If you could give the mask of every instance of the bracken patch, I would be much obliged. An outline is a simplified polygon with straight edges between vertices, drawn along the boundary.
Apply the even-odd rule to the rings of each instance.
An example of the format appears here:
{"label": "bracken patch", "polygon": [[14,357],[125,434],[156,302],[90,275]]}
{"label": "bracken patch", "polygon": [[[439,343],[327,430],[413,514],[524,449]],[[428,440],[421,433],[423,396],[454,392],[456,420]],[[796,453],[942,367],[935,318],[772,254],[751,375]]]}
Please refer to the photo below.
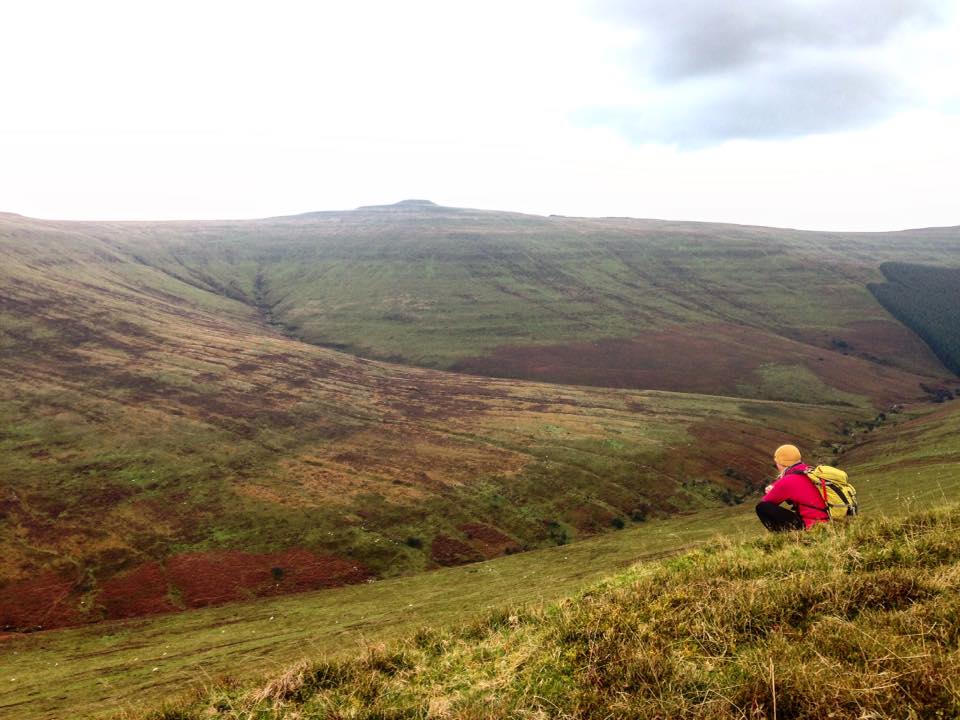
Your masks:
{"label": "bracken patch", "polygon": [[483,560],[483,555],[465,542],[441,534],[436,536],[431,545],[431,559],[438,564],[446,566],[458,565]]}
{"label": "bracken patch", "polygon": [[11,630],[28,630],[66,626],[80,623],[83,619],[73,592],[76,583],[51,571],[45,571],[32,578],[12,583],[0,589],[0,629]]}
{"label": "bracken patch", "polygon": [[158,562],[149,562],[121,575],[114,576],[104,583],[97,600],[103,607],[107,617],[113,619],[126,618],[165,612],[177,609],[169,595],[169,581],[163,568]]}
{"label": "bracken patch", "polygon": [[457,527],[468,539],[471,545],[475,548],[486,558],[492,558],[503,554],[516,552],[522,549],[517,541],[509,537],[495,528],[485,524],[473,522],[461,524]]}
{"label": "bracken patch", "polygon": [[252,597],[339,586],[363,581],[370,577],[369,571],[358,563],[330,556],[318,556],[308,550],[294,549],[278,553],[256,554],[233,551],[219,551],[178,555],[166,561],[166,569],[171,582],[179,591],[184,603],[190,607],[199,607]]}

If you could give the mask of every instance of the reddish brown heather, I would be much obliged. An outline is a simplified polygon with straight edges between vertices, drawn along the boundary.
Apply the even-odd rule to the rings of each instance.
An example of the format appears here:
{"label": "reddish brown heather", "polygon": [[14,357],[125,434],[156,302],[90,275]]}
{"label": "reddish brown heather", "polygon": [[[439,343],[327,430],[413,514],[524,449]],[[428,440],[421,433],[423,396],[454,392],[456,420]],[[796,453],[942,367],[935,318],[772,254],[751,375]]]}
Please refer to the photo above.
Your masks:
{"label": "reddish brown heather", "polygon": [[149,562],[121,575],[112,577],[105,582],[97,600],[102,604],[107,616],[112,619],[126,618],[171,611],[177,609],[170,596],[169,580],[159,562]]}
{"label": "reddish brown heather", "polygon": [[23,629],[51,628],[77,624],[83,621],[75,598],[70,595],[76,583],[59,575],[52,571],[45,571],[33,578],[12,583],[0,589],[0,628]]}
{"label": "reddish brown heather", "polygon": [[[462,360],[454,366],[455,370],[483,375],[593,386],[635,388],[711,394],[725,393],[736,394],[755,380],[754,373],[764,364],[801,364],[828,385],[868,397],[880,406],[915,395],[923,376],[893,367],[882,366],[863,357],[834,351],[825,337],[807,338],[821,347],[781,337],[754,328],[717,323],[692,326],[679,326],[647,333],[638,337],[531,346],[509,345],[499,347],[490,355]],[[870,348],[875,340],[884,348],[900,341],[918,364],[931,364],[928,351],[912,338],[904,339],[905,329],[892,323],[863,323],[856,328],[855,336]]]}
{"label": "reddish brown heather", "polygon": [[487,559],[506,554],[520,551],[521,547],[518,542],[491,526],[481,523],[472,522],[459,525],[457,529],[464,533],[471,545]]}
{"label": "reddish brown heather", "polygon": [[436,536],[431,545],[431,559],[440,565],[448,566],[457,565],[483,560],[484,558],[479,551],[462,541],[441,534]]}
{"label": "reddish brown heather", "polygon": [[172,583],[179,591],[185,605],[193,608],[257,596],[271,595],[303,590],[325,588],[365,581],[371,573],[358,563],[330,556],[318,556],[306,550],[295,549],[276,553],[258,555],[235,551],[218,551],[202,553],[191,553],[175,556],[167,562],[167,573]]}
{"label": "reddish brown heather", "polygon": [[243,599],[334,587],[366,581],[373,574],[359,563],[332,556],[321,556],[301,547],[273,553],[256,554],[233,551],[199,552],[173,556],[163,566],[158,562],[149,562],[107,579],[98,591],[86,594],[78,581],[59,576],[51,571],[0,588],[0,628],[21,630],[46,629],[70,626],[107,619],[122,619],[178,610],[184,607],[200,607]]}

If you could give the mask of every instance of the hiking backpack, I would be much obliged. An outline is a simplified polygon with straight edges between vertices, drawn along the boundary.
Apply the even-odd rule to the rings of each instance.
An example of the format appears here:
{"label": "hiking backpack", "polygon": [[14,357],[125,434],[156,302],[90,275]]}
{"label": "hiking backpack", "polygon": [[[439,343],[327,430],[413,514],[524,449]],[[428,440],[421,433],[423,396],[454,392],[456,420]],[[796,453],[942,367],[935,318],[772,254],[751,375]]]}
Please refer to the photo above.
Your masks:
{"label": "hiking backpack", "polygon": [[820,493],[831,520],[841,519],[854,516],[858,513],[858,503],[854,486],[850,483],[846,472],[837,468],[825,465],[819,465],[814,468],[808,469],[805,473],[815,485]]}

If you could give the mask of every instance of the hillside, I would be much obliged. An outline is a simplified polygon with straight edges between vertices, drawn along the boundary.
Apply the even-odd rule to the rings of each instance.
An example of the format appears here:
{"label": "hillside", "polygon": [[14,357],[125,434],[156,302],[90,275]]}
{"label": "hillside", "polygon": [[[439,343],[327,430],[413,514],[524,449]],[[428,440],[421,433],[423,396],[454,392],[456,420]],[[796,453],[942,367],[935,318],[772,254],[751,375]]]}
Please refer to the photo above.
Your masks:
{"label": "hillside", "polygon": [[866,514],[853,523],[798,536],[764,536],[746,543],[721,537],[698,551],[666,561],[640,564],[553,606],[501,608],[461,628],[424,628],[398,644],[369,646],[365,654],[339,662],[306,660],[258,688],[222,688],[204,693],[183,715],[215,705],[223,718],[326,717],[330,712],[358,718],[434,714],[452,718],[548,716],[687,717],[952,717],[960,713],[960,650],[958,646],[960,531],[955,519],[960,478],[955,463],[960,447],[960,409],[950,406],[912,418],[898,417],[893,425],[861,433],[842,463],[857,480]]}
{"label": "hillside", "polygon": [[416,717],[686,717],[709,718],[775,717],[955,717],[960,711],[960,651],[958,647],[960,532],[956,519],[960,475],[955,468],[960,446],[960,407],[949,403],[938,410],[897,416],[880,428],[861,427],[841,460],[860,490],[863,514],[852,522],[806,534],[773,536],[763,532],[747,509],[733,508],[727,518],[705,514],[695,526],[716,535],[698,550],[666,560],[642,562],[553,604],[505,603],[466,622],[432,623],[387,644],[370,637],[354,655],[312,653],[261,684],[235,683],[203,688],[192,700],[171,705],[170,715],[190,720],[206,713],[225,718]]}
{"label": "hillside", "polygon": [[867,283],[882,278],[878,268],[884,260],[956,264],[960,255],[960,232],[957,228],[880,234],[815,233],[714,224],[531,216],[450,208],[415,202],[336,213],[319,213],[201,229],[202,242],[153,226],[159,247],[146,261],[181,279],[247,300],[295,336],[364,356],[486,375],[593,385],[736,395],[774,399],[828,399],[839,391],[856,394],[884,404],[917,390],[918,377],[949,374],[919,339],[890,316],[867,291]]}
{"label": "hillside", "polygon": [[[150,614],[387,577],[555,545],[656,517],[737,503],[766,480],[768,449],[787,439],[830,453],[850,425],[944,383],[947,371],[921,341],[884,311],[865,287],[883,260],[949,264],[957,257],[956,229],[853,235],[620,219],[547,218],[411,203],[252,221],[145,223],[78,223],[0,215],[0,517],[0,628],[22,631]],[[431,366],[418,369],[357,355]],[[530,379],[569,382],[581,387],[540,384]]]}
{"label": "hillside", "polygon": [[878,303],[866,286],[882,280],[881,263],[904,262],[954,266],[960,261],[960,229],[948,228],[886,233],[824,233],[729,225],[607,218],[568,218],[439,207],[423,200],[392,205],[260,220],[163,223],[70,223],[7,218],[17,236],[33,242],[52,233],[93,237],[177,281],[245,304],[279,329],[298,338],[365,357],[483,375],[589,385],[732,395],[780,400],[849,401],[846,392],[882,406],[917,393],[920,382],[931,383],[950,374],[925,344]]}
{"label": "hillside", "polygon": [[255,691],[226,687],[202,693],[200,701],[175,711],[178,718],[356,718],[413,717],[480,718],[534,717],[705,718],[782,717],[796,718],[955,717],[960,711],[960,651],[957,644],[960,613],[960,534],[954,505],[900,517],[863,519],[847,529],[769,536],[739,546],[721,542],[671,560],[641,565],[594,586],[570,600],[541,609],[518,607],[498,610],[456,629],[424,629],[392,647],[375,646],[353,660],[303,662]]}
{"label": "hillside", "polygon": [[656,516],[736,502],[766,479],[768,450],[786,437],[811,445],[874,413],[857,405],[785,405],[728,398],[566,387],[479,378],[368,361],[287,338],[270,327],[256,308],[162,273],[130,251],[151,247],[153,226],[52,223],[4,217],[0,271],[0,419],[0,629],[31,630],[197,607],[238,599],[306,590],[453,565],[567,541]]}
{"label": "hillside", "polygon": [[[305,657],[313,664],[321,660],[354,660],[367,646],[388,643],[390,651],[425,627],[434,633],[472,626],[483,614],[506,607],[531,612],[570,597],[604,579],[619,574],[637,562],[646,562],[696,547],[734,547],[763,535],[750,503],[644,522],[572,544],[503,557],[486,562],[347,587],[228,604],[185,612],[42,633],[5,637],[0,655],[0,676],[11,680],[0,685],[0,709],[14,710],[21,720],[109,715],[122,709],[139,719],[144,708],[172,707],[166,718],[192,717],[184,702],[201,714],[223,699],[239,709],[244,697]],[[948,403],[931,412],[929,406],[895,414],[878,426],[868,422],[854,428],[840,462],[857,481],[864,518],[894,517],[952,502],[960,495],[960,476],[955,469],[960,446],[960,404]],[[230,678],[229,698],[210,690],[219,678]],[[197,688],[205,689],[195,705]]]}
{"label": "hillside", "polygon": [[960,375],[960,317],[956,311],[960,304],[960,269],[935,267],[903,263],[886,263],[880,267],[887,282],[871,284],[867,286],[882,305],[920,336],[951,371]]}

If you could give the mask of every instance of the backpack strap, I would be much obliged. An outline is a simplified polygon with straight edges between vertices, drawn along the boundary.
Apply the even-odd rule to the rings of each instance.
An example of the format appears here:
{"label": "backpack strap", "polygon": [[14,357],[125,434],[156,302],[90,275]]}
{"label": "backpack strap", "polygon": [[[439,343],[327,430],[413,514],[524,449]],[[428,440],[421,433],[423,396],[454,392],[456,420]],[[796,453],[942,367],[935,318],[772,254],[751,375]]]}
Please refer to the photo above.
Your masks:
{"label": "backpack strap", "polygon": [[821,507],[793,501],[795,505],[812,509],[825,513],[828,519],[832,519],[832,515],[829,511],[828,507]]}
{"label": "backpack strap", "polygon": [[852,507],[853,503],[844,490],[844,489],[833,482],[827,482],[827,484],[838,496],[848,508]]}
{"label": "backpack strap", "polygon": [[[832,514],[830,511],[830,506],[826,490],[825,480],[820,479],[820,486],[819,491],[823,500],[824,505],[822,507],[797,502],[794,504],[823,512],[828,520],[832,520]],[[786,474],[793,474],[805,476],[816,488],[818,482],[807,472],[796,470]]]}

